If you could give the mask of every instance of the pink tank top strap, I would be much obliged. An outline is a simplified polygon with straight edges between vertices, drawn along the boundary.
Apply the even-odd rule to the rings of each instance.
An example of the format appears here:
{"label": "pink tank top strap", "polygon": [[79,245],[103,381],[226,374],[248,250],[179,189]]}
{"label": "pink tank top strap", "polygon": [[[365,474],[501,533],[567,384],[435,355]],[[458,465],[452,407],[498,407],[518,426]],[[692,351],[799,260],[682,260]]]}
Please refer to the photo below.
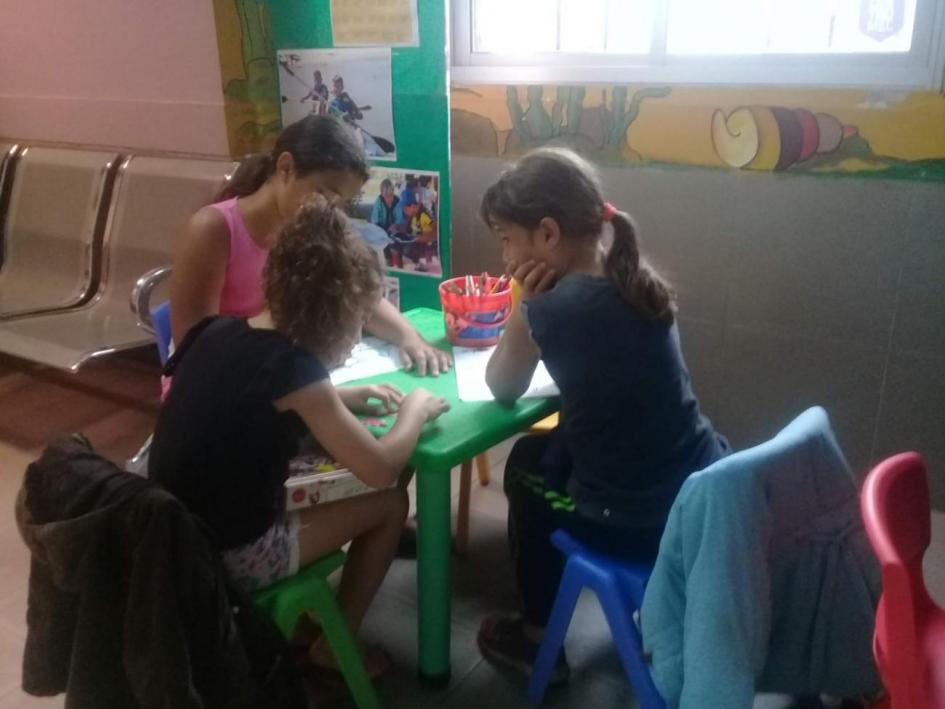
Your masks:
{"label": "pink tank top strap", "polygon": [[262,276],[268,252],[259,246],[253,239],[238,208],[236,197],[211,205],[222,214],[227,224],[230,236],[229,253],[225,279],[220,299],[220,315],[239,317],[251,317],[259,314],[264,309],[264,299]]}

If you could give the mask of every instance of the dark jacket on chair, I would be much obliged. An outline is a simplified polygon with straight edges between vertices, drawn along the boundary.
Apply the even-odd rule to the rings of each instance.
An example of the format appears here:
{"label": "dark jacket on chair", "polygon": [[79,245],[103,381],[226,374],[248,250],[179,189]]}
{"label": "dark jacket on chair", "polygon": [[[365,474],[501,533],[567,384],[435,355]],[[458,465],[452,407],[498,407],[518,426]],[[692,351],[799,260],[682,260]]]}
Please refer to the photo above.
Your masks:
{"label": "dark jacket on chair", "polygon": [[67,693],[66,709],[155,707],[180,709],[290,707],[308,707],[304,687],[285,662],[285,645],[272,623],[227,581],[216,548],[201,525],[176,498],[147,480],[123,471],[96,454],[80,435],[55,440],[27,470],[16,506],[17,524],[32,554],[27,617],[28,630],[23,663],[23,689],[34,696]]}

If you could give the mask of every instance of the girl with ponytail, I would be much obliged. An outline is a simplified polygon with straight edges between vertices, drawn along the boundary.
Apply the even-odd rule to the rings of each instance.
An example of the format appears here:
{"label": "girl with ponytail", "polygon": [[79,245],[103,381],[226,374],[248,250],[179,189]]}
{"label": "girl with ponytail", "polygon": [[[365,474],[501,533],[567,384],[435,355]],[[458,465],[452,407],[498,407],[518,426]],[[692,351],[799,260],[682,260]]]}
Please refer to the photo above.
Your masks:
{"label": "girl with ponytail", "polygon": [[[504,172],[482,197],[481,218],[500,239],[507,270],[519,284],[521,300],[488,364],[487,382],[498,400],[513,401],[525,392],[541,359],[561,391],[561,424],[552,434],[527,436],[516,442],[507,461],[504,482],[509,504],[510,543],[521,600],[521,615],[484,619],[477,640],[487,659],[529,673],[563,573],[562,555],[549,543],[552,531],[562,528],[600,552],[642,562],[654,562],[670,508],[685,478],[727,454],[729,446],[700,412],[682,355],[675,318],[676,306],[672,289],[643,258],[631,216],[606,202],[593,168],[575,154],[558,148],[533,151]],[[554,670],[553,681],[565,681],[570,670],[562,653]]]}
{"label": "girl with ponytail", "polygon": [[[214,203],[199,210],[190,219],[179,242],[173,265],[170,289],[172,334],[175,342],[181,342],[188,330],[206,316],[217,314],[249,318],[260,313],[265,301],[262,284],[263,267],[281,229],[292,222],[301,202],[309,195],[320,194],[334,205],[356,199],[369,176],[369,166],[361,144],[349,127],[332,116],[309,116],[282,129],[270,154],[245,158]],[[431,347],[389,302],[381,300],[365,326],[369,332],[399,346],[406,368],[415,367],[420,374],[444,372],[451,362],[447,354]]]}

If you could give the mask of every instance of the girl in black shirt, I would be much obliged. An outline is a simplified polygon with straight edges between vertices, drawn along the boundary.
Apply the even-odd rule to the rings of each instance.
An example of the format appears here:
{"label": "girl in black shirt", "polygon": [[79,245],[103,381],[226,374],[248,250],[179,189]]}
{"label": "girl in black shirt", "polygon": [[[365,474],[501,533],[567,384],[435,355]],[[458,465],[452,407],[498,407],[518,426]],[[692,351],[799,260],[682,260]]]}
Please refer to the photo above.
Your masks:
{"label": "girl in black shirt", "polygon": [[[177,496],[215,532],[227,566],[238,582],[251,589],[265,586],[351,541],[339,591],[339,604],[353,632],[357,631],[394,555],[408,507],[405,491],[393,485],[416,445],[421,427],[447,409],[446,402],[419,388],[406,395],[389,385],[334,388],[326,370],[345,359],[381,295],[382,275],[376,258],[352,231],[345,215],[318,195],[303,204],[294,222],[284,229],[270,255],[263,280],[269,310],[250,320],[211,316],[192,328],[166,367],[175,380],[159,417],[150,458],[150,475]],[[299,437],[307,429],[327,452],[378,492],[286,513],[284,486],[289,460],[297,454]],[[397,410],[397,421],[388,434],[376,440],[354,415]],[[317,642],[309,654],[315,664],[333,665],[329,649]],[[365,659],[370,673],[378,674],[387,663],[382,653],[370,653]]]}

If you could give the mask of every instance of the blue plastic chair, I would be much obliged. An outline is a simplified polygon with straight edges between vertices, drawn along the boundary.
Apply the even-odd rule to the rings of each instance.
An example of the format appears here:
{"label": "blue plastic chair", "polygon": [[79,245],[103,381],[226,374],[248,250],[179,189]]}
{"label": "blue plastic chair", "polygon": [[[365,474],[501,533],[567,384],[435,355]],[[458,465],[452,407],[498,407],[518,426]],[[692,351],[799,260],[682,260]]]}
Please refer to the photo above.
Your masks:
{"label": "blue plastic chair", "polygon": [[642,605],[646,584],[652,571],[652,566],[619,560],[593,551],[564,531],[558,530],[551,535],[551,542],[567,556],[567,562],[555,602],[533,669],[527,692],[527,702],[533,706],[541,704],[556,660],[561,650],[581,590],[586,586],[596,593],[608,622],[624,668],[642,709],[667,709],[654,683],[643,655],[641,636],[632,616]]}
{"label": "blue plastic chair", "polygon": [[170,344],[172,339],[170,313],[170,306],[169,302],[164,302],[151,311],[151,324],[154,330],[155,342],[158,349],[161,365],[165,364],[169,356]]}

